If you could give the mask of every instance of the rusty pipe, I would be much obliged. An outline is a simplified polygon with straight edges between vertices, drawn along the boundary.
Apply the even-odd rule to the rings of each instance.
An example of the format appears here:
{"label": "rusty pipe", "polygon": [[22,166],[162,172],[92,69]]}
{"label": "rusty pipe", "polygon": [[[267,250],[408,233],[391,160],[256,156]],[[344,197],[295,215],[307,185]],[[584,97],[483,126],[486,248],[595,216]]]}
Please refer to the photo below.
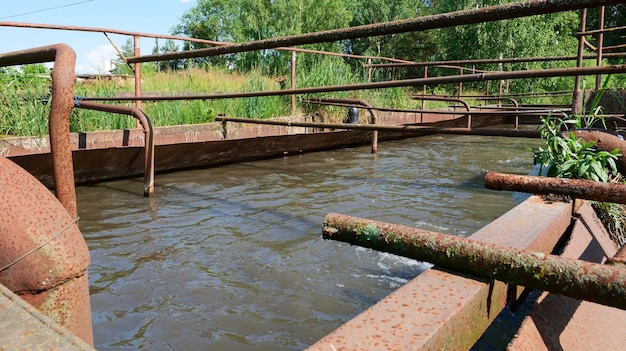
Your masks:
{"label": "rusty pipe", "polygon": [[505,137],[541,138],[539,131],[490,128],[475,128],[471,129],[465,128],[423,127],[402,126],[352,124],[346,123],[330,123],[298,122],[254,119],[246,118],[224,117],[216,117],[215,122],[228,122],[257,124],[276,125],[305,127],[320,128],[354,130],[366,130],[370,131],[374,130],[392,132],[411,133],[417,135],[446,134],[461,135],[502,136]]}
{"label": "rusty pipe", "polygon": [[151,196],[154,192],[155,167],[154,148],[154,131],[150,120],[146,114],[141,110],[135,107],[119,106],[115,105],[103,104],[87,101],[83,101],[77,99],[75,103],[75,107],[106,112],[128,115],[132,116],[137,119],[143,128],[145,136],[144,149],[144,196]]}
{"label": "rusty pipe", "polygon": [[570,196],[574,198],[592,200],[596,201],[626,204],[626,185],[618,183],[607,183],[587,180],[549,177],[520,175],[492,172],[488,172],[484,178],[485,189],[516,191],[537,194],[553,194]]}
{"label": "rusty pipe", "polygon": [[483,243],[471,239],[438,233],[382,222],[336,214],[327,214],[323,229],[323,238],[341,241],[414,259],[430,262],[440,267],[489,279],[493,279],[598,303],[609,306],[626,309],[626,267],[599,264],[542,253]]}
{"label": "rusty pipe", "polygon": [[330,30],[312,33],[260,40],[244,43],[186,51],[127,58],[129,63],[148,62],[211,56],[300,45],[335,41],[416,31],[420,31],[464,25],[496,21],[515,18],[559,12],[620,3],[624,0],[581,0],[577,1],[555,0],[537,0],[531,1],[519,2],[455,12],[360,26]]}
{"label": "rusty pipe", "polygon": [[29,173],[11,161],[0,156],[0,246],[0,282],[43,313],[75,334],[89,344],[93,346],[93,340],[87,272],[90,259],[88,247],[76,223],[78,219],[69,213],[53,194]]}
{"label": "rusty pipe", "polygon": [[471,109],[470,104],[458,97],[433,96],[415,95],[411,95],[411,98],[417,100],[444,101],[461,103],[467,110],[467,114],[468,119],[467,128],[471,128]]}
{"label": "rusty pipe", "polygon": [[365,83],[292,89],[259,91],[253,92],[241,92],[218,94],[185,95],[169,96],[112,97],[86,97],[82,101],[133,101],[137,100],[150,101],[200,100],[211,100],[229,98],[243,98],[273,96],[281,96],[297,94],[306,94],[332,92],[391,88],[396,87],[406,87],[426,85],[448,84],[462,82],[472,82],[509,79],[517,79],[536,78],[604,74],[616,74],[626,72],[626,64],[597,67],[562,68],[535,70],[528,70],[459,75],[410,79],[379,82]]}
{"label": "rusty pipe", "polygon": [[57,197],[72,217],[77,217],[77,210],[73,168],[73,162],[69,131],[69,116],[74,107],[75,63],[75,54],[72,48],[65,44],[54,45],[2,54],[0,54],[0,67],[22,64],[40,63],[54,61],[54,65],[51,72],[52,82],[52,98],[49,121],[50,146],[53,159],[55,191]]}
{"label": "rusty pipe", "polygon": [[[370,125],[376,125],[378,120],[378,116],[375,108],[370,104],[364,100],[352,99],[328,98],[313,98],[307,100],[307,102],[314,103],[328,103],[349,104],[353,104],[362,106],[366,108],[370,114]],[[371,135],[372,135],[371,153],[377,153],[378,146],[378,130],[373,130]]]}

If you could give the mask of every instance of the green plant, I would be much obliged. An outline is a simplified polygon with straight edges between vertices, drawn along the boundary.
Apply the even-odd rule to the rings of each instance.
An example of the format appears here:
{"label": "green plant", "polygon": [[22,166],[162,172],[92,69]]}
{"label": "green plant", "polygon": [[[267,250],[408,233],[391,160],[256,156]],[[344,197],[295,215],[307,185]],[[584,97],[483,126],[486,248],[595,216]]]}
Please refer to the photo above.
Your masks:
{"label": "green plant", "polygon": [[546,168],[548,176],[554,177],[584,179],[606,182],[617,177],[619,173],[616,166],[616,161],[619,155],[619,148],[610,152],[599,150],[595,147],[596,141],[587,142],[575,136],[574,132],[570,130],[570,126],[577,128],[583,127],[582,117],[570,119],[556,119],[548,117],[543,118],[539,129],[546,146],[533,150],[535,163],[540,165],[540,173]]}
{"label": "green plant", "polygon": [[[603,88],[596,96],[590,109],[591,113],[586,115],[565,116],[565,119],[557,119],[549,117],[544,117],[539,128],[542,138],[545,142],[545,146],[533,150],[535,163],[540,165],[540,174],[546,168],[548,176],[566,178],[586,179],[605,182],[619,182],[624,178],[618,171],[615,162],[620,154],[618,148],[609,152],[595,148],[596,142],[587,142],[576,137],[574,133],[570,128],[578,129],[591,127],[599,121],[604,122],[599,115],[602,109],[599,105],[600,98],[609,80],[608,78]],[[624,227],[626,223],[626,205],[613,203],[591,201],[591,205],[604,225],[612,240],[620,247],[626,242],[626,231]]]}

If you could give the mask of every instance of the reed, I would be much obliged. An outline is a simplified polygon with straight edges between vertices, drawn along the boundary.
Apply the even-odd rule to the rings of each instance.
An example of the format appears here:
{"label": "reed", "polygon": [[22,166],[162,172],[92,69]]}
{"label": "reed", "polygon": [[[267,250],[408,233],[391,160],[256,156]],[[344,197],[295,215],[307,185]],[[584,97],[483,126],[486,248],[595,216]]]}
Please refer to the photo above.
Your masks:
{"label": "reed", "polygon": [[[233,99],[143,102],[142,109],[150,118],[154,126],[194,124],[211,122],[219,115],[249,118],[273,118],[291,115],[291,99],[288,95]],[[50,88],[50,81],[44,77],[30,77],[14,70],[9,73],[0,71],[0,91],[2,98],[0,109],[0,135],[23,136],[42,136],[47,134],[49,109],[47,98]],[[205,94],[277,90],[282,88],[275,78],[261,75],[258,70],[247,74],[216,68],[201,69],[192,68],[184,71],[168,72],[146,72],[142,79],[142,90],[144,95],[151,94],[168,95]],[[392,89],[342,92],[298,96],[296,115],[306,115],[319,111],[334,120],[345,119],[346,109],[340,107],[307,105],[301,101],[309,97],[326,97],[362,99],[375,106],[403,108],[419,108],[418,103],[411,100],[407,89],[396,88]],[[367,80],[353,72],[352,68],[338,58],[322,58],[310,72],[298,72],[297,87],[310,87],[359,83]],[[75,108],[70,117],[70,132],[81,132],[135,128],[136,122],[132,117]],[[75,95],[85,97],[106,97],[133,96],[134,82],[131,78],[121,79],[110,79],[104,76],[93,80],[77,82]],[[119,102],[130,106],[133,102]]]}

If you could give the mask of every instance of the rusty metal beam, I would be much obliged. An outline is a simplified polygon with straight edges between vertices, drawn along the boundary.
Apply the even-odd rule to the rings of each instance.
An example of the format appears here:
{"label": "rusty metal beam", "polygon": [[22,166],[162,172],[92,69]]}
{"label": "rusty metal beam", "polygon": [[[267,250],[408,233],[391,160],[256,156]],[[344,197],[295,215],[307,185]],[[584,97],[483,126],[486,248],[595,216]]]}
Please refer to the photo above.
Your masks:
{"label": "rusty metal beam", "polygon": [[49,118],[49,129],[51,150],[54,166],[55,193],[59,200],[73,218],[77,217],[77,209],[71,146],[69,132],[69,117],[74,107],[75,63],[75,53],[72,48],[65,44],[57,44],[33,49],[0,54],[0,67],[24,64],[40,63],[53,61],[54,65],[51,71],[52,83],[52,99]]}
{"label": "rusty metal beam", "polygon": [[[440,61],[422,62],[400,63],[376,64],[364,65],[364,67],[378,68],[401,67],[427,67],[447,65],[463,65],[486,64],[511,63],[541,62],[562,61],[567,61],[576,60],[578,56],[572,55],[570,56],[553,56],[535,57],[513,58],[491,59],[478,59],[458,60]],[[626,53],[612,53],[610,54],[604,54],[603,57],[608,58],[616,58],[625,57]],[[598,55],[592,54],[583,55],[583,59],[595,59]]]}
{"label": "rusty metal beam", "polygon": [[103,104],[87,101],[81,101],[77,100],[75,103],[77,108],[81,108],[106,112],[128,115],[132,116],[137,119],[143,128],[145,136],[144,147],[144,196],[151,196],[154,192],[154,176],[155,172],[154,145],[154,131],[150,120],[146,114],[141,110],[135,107],[120,106]]}
{"label": "rusty metal beam", "polygon": [[129,58],[127,62],[134,63],[169,60],[220,55],[290,46],[327,42],[416,31],[420,31],[508,19],[600,6],[617,4],[623,2],[619,0],[582,0],[576,1],[554,0],[539,0],[535,1],[520,2],[456,12],[388,22],[298,35],[267,39],[225,46],[163,54],[150,55]]}
{"label": "rusty metal beam", "polygon": [[526,287],[538,289],[619,308],[626,309],[626,268],[599,264],[564,258],[553,255],[483,243],[470,239],[438,233],[382,222],[336,214],[330,214],[324,219],[323,238],[336,240],[423,261],[427,261],[444,268],[493,280],[498,280]]}
{"label": "rusty metal beam", "polygon": [[486,189],[515,191],[538,194],[553,194],[570,196],[574,198],[615,203],[626,204],[626,184],[597,182],[588,180],[559,178],[551,177],[519,175],[489,172],[485,175],[484,182]]}
{"label": "rusty metal beam", "polygon": [[12,22],[0,21],[0,27],[5,27],[28,28],[38,29],[59,30],[104,33],[152,38],[157,38],[197,42],[212,45],[225,45],[225,43],[217,41],[179,36],[156,34],[145,33],[121,30],[109,28],[90,27],[82,26],[59,25],[51,24],[41,24],[18,22]]}
{"label": "rusty metal beam", "polygon": [[418,135],[439,134],[473,135],[492,136],[522,137],[529,138],[540,138],[539,132],[530,130],[526,131],[510,129],[475,128],[471,129],[467,128],[451,128],[429,127],[393,126],[335,123],[296,122],[267,120],[241,118],[225,117],[216,117],[215,121],[227,122],[261,124],[290,126],[320,128],[355,130],[373,130],[393,132],[401,132],[410,133]]}
{"label": "rusty metal beam", "polygon": [[306,94],[330,92],[376,89],[398,87],[409,87],[427,85],[447,84],[463,82],[469,82],[512,79],[539,78],[586,75],[607,74],[616,74],[626,72],[626,64],[596,67],[566,68],[560,68],[552,69],[486,73],[412,79],[344,85],[317,87],[250,92],[241,92],[218,94],[166,96],[115,97],[85,97],[83,101],[135,101],[139,100],[148,101],[204,100],[210,100],[230,98],[244,98],[268,96],[281,96],[297,94]]}

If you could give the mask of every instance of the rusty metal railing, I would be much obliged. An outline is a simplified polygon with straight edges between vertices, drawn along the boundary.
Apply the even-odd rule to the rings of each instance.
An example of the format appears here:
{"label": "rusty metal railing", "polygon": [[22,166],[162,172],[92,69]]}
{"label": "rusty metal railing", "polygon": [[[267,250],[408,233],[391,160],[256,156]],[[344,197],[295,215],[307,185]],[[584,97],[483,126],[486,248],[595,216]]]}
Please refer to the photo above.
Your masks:
{"label": "rusty metal railing", "polygon": [[155,157],[154,154],[154,131],[150,120],[146,114],[141,110],[135,107],[120,106],[103,104],[87,101],[78,100],[74,103],[76,107],[81,108],[106,112],[128,115],[132,116],[138,120],[144,131],[145,136],[144,145],[144,196],[151,196],[154,192]]}
{"label": "rusty metal railing", "polygon": [[0,67],[16,65],[49,62],[53,61],[54,65],[51,72],[52,80],[52,98],[49,120],[49,128],[51,151],[53,157],[55,190],[57,197],[72,217],[77,217],[77,210],[71,145],[69,134],[69,116],[74,107],[75,63],[75,53],[67,44],[57,44],[39,48],[0,54]]}

